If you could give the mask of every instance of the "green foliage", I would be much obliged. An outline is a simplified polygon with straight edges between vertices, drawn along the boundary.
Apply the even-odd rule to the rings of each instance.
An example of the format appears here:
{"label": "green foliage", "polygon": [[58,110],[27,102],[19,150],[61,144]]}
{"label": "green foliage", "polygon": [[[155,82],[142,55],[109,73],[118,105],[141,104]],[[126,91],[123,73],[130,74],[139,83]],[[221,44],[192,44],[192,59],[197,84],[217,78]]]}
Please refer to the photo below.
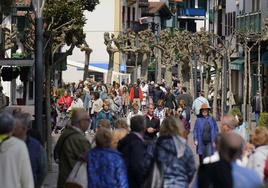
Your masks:
{"label": "green foliage", "polygon": [[237,107],[236,107],[232,109],[230,113],[230,114],[234,116],[239,115],[241,116],[242,115],[240,109]]}
{"label": "green foliage", "polygon": [[260,126],[264,126],[268,128],[268,113],[261,113],[260,116],[258,124]]}
{"label": "green foliage", "polygon": [[46,31],[50,32],[54,39],[53,43],[60,43],[64,42],[68,45],[73,44],[75,37],[75,45],[81,44],[85,36],[83,33],[83,27],[86,21],[85,17],[83,13],[84,7],[81,0],[75,0],[71,1],[67,0],[53,0],[46,3],[43,16],[45,29]]}
{"label": "green foliage", "polygon": [[93,11],[94,10],[96,5],[99,4],[99,0],[81,0],[84,7],[84,10]]}

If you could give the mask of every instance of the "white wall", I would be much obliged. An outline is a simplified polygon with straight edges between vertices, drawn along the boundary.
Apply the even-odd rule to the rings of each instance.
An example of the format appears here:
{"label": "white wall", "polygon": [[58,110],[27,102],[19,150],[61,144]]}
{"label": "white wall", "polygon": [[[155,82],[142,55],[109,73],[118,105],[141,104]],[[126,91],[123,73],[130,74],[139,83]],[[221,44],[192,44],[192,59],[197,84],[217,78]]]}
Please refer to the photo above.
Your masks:
{"label": "white wall", "polygon": [[83,80],[83,70],[79,71],[81,70],[77,70],[77,68],[72,66],[69,66],[68,64],[67,69],[67,70],[62,72],[62,78],[65,83],[72,82],[76,82],[76,84],[79,80]]}
{"label": "white wall", "polygon": [[[86,40],[90,46],[93,50],[92,55],[91,53],[90,61],[95,61],[108,62],[109,58],[107,53],[106,51],[106,47],[104,44],[104,40],[103,38],[104,32],[114,32],[114,17],[115,5],[114,0],[100,0],[100,4],[96,6],[95,10],[92,12],[85,12],[85,17],[86,15],[87,21],[84,30],[86,34]],[[73,55],[68,57],[71,60],[82,62],[84,61],[84,53],[83,53],[78,49],[73,50]]]}

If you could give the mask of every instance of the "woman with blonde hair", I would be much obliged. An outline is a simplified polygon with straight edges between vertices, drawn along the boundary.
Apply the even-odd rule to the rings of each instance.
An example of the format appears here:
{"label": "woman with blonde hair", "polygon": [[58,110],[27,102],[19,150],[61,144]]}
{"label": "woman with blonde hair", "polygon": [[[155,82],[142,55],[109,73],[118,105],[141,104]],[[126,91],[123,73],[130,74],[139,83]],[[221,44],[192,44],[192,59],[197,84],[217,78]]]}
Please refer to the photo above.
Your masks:
{"label": "woman with blonde hair", "polygon": [[195,165],[194,156],[191,149],[187,144],[185,139],[182,137],[183,127],[180,121],[177,120],[173,117],[168,117],[163,120],[160,130],[160,137],[157,139],[155,151],[155,160],[162,166],[164,175],[164,187],[168,188],[175,187],[185,188],[189,187],[190,182],[191,182],[196,170]]}
{"label": "woman with blonde hair", "polygon": [[264,178],[264,174],[265,162],[267,158],[268,154],[268,129],[265,127],[257,127],[256,129],[251,136],[251,141],[254,146],[255,146],[255,150],[253,154],[249,157],[249,159],[247,167],[248,167],[256,171],[263,180]]}
{"label": "woman with blonde hair", "polygon": [[114,124],[115,124],[115,128],[112,133],[113,137],[112,139],[111,148],[116,149],[117,149],[118,142],[123,138],[129,133],[129,130],[127,122],[123,119],[119,119],[117,120],[116,120]]}

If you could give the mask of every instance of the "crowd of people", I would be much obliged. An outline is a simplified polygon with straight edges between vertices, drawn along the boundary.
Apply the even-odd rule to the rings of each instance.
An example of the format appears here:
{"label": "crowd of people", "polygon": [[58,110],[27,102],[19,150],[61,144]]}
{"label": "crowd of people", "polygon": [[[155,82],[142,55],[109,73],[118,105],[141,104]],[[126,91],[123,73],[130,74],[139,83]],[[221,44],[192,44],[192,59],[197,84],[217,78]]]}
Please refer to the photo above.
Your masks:
{"label": "crowd of people", "polygon": [[[256,188],[264,186],[268,180],[268,129],[264,127],[257,127],[250,132],[240,113],[233,115],[224,115],[219,123],[211,114],[211,107],[203,92],[195,99],[187,92],[187,88],[179,85],[174,88],[166,87],[164,83],[160,84],[139,82],[130,85],[114,83],[112,87],[108,87],[104,84],[86,81],[78,84],[66,85],[62,96],[58,97],[57,90],[52,88],[51,97],[51,121],[53,130],[61,132],[54,149],[53,155],[59,169],[57,187],[61,188],[75,185],[85,185],[91,188],[135,188],[158,187],[171,188],[175,187],[214,188]],[[47,156],[41,141],[36,132],[32,127],[32,116],[17,109],[3,111],[0,115],[0,182],[3,187],[25,188],[40,187],[47,173]],[[197,154],[200,161],[194,159]],[[75,177],[79,174],[79,178]]]}

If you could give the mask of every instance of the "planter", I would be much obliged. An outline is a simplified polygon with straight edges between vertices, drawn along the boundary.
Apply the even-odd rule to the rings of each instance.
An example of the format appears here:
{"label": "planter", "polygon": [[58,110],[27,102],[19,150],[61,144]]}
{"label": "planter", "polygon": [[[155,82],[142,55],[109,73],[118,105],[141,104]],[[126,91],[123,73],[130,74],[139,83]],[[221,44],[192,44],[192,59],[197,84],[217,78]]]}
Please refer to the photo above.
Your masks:
{"label": "planter", "polygon": [[25,105],[25,100],[22,98],[18,98],[16,99],[17,101],[17,105]]}

